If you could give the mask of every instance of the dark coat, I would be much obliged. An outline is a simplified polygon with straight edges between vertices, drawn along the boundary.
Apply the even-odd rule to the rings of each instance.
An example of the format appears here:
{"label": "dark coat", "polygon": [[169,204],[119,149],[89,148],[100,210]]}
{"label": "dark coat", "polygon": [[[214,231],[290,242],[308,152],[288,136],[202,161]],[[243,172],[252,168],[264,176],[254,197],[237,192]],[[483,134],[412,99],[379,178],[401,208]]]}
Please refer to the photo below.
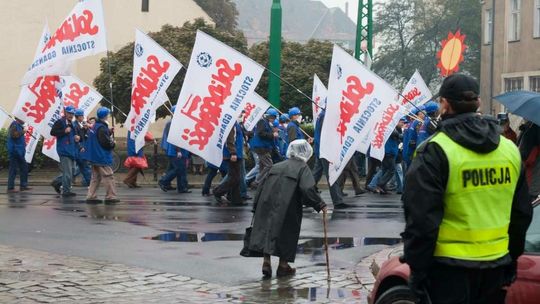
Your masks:
{"label": "dark coat", "polygon": [[[509,230],[509,255],[498,260],[489,262],[479,261],[469,261],[446,258],[434,258],[433,254],[438,236],[439,226],[444,216],[444,199],[449,173],[449,164],[445,153],[438,144],[431,142],[426,142],[418,147],[416,156],[407,172],[403,198],[406,223],[405,230],[402,235],[404,242],[404,259],[409,265],[413,272],[427,272],[434,261],[440,262],[450,266],[456,266],[476,269],[497,267],[505,265],[518,258],[524,252],[525,235],[532,218],[532,209],[523,172],[521,173],[513,199]],[[467,149],[483,154],[491,152],[499,146],[500,138],[500,131],[496,120],[472,113],[445,118],[439,125],[439,132],[443,132],[454,141]],[[486,208],[489,208],[489,202],[486,202]]]}
{"label": "dark coat", "polygon": [[273,166],[268,175],[259,187],[254,202],[254,219],[249,248],[252,251],[277,256],[289,262],[294,262],[300,233],[303,210],[303,205],[313,207],[317,212],[326,206],[314,187],[315,183],[312,173],[307,164],[300,160],[290,159]]}

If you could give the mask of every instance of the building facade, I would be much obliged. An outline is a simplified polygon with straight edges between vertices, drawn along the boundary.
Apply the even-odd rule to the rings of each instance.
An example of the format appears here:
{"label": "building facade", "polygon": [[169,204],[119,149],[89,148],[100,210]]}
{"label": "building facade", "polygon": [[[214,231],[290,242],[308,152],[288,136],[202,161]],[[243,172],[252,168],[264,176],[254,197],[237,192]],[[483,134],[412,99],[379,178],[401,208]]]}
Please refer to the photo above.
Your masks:
{"label": "building facade", "polygon": [[482,27],[483,33],[481,55],[481,87],[482,109],[484,113],[497,113],[505,109],[491,97],[502,93],[517,90],[527,90],[540,92],[540,0],[482,0]]}
{"label": "building facade", "polygon": [[[2,46],[0,50],[0,90],[2,94],[0,98],[0,106],[10,113],[17,100],[21,78],[31,63],[45,22],[48,22],[51,32],[55,30],[76,4],[78,0],[49,0],[45,1],[29,0],[0,0],[0,37],[2,37]],[[116,51],[127,43],[134,40],[136,27],[145,32],[159,31],[163,25],[168,24],[181,27],[185,22],[200,18],[211,21],[207,14],[192,0],[103,0],[105,19],[107,30],[108,47],[110,51]],[[103,53],[99,55],[77,60],[72,67],[72,73],[90,85],[99,73],[99,61],[107,54]]]}

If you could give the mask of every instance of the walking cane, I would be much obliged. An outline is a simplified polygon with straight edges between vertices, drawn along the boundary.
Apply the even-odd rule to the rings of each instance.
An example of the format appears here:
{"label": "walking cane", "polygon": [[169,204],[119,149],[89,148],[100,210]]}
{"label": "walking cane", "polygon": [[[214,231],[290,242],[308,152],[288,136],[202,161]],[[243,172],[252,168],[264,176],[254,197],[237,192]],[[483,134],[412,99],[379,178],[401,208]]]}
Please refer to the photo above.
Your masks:
{"label": "walking cane", "polygon": [[323,210],[323,219],[324,239],[324,243],[326,259],[327,278],[327,282],[331,280],[329,264],[328,244],[327,231],[327,219],[326,214],[327,216],[327,211],[325,210]]}

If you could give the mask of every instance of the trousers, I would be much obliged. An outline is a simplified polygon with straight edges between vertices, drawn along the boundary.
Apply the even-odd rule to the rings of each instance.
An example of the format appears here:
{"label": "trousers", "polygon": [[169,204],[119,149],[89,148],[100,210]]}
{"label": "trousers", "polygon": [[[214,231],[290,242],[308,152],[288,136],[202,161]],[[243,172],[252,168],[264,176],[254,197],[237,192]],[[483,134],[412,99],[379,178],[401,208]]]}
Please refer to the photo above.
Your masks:
{"label": "trousers", "polygon": [[19,171],[20,177],[20,188],[24,188],[28,186],[28,165],[25,160],[24,156],[17,153],[9,153],[9,165],[8,186],[8,190],[13,190],[15,186],[15,182],[17,171]]}
{"label": "trousers", "polygon": [[97,199],[96,193],[102,181],[103,181],[106,189],[106,194],[105,199],[115,199],[117,195],[116,191],[116,187],[114,177],[114,173],[111,167],[107,166],[102,166],[92,165],[92,176],[89,188],[88,187],[87,199]]}

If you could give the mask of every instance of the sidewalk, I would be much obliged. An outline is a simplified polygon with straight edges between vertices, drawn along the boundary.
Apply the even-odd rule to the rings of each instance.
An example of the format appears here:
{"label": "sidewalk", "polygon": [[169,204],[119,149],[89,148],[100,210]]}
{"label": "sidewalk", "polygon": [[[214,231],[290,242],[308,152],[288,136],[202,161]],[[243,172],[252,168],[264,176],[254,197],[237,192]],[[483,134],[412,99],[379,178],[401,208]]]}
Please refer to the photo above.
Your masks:
{"label": "sidewalk", "polygon": [[359,285],[354,272],[345,270],[333,271],[332,282],[328,283],[326,279],[326,272],[321,272],[299,275],[289,279],[264,280],[239,286],[222,286],[172,273],[166,273],[135,267],[55,254],[39,251],[0,245],[0,303],[172,303],[282,303],[286,302],[349,303],[365,303],[368,292]]}
{"label": "sidewalk", "polygon": [[368,291],[371,292],[376,279],[373,275],[373,272],[378,272],[384,262],[388,260],[393,257],[402,255],[403,251],[403,244],[399,244],[394,246],[384,249],[374,254],[363,259],[357,266],[355,272],[357,274],[357,278],[362,287]]}

